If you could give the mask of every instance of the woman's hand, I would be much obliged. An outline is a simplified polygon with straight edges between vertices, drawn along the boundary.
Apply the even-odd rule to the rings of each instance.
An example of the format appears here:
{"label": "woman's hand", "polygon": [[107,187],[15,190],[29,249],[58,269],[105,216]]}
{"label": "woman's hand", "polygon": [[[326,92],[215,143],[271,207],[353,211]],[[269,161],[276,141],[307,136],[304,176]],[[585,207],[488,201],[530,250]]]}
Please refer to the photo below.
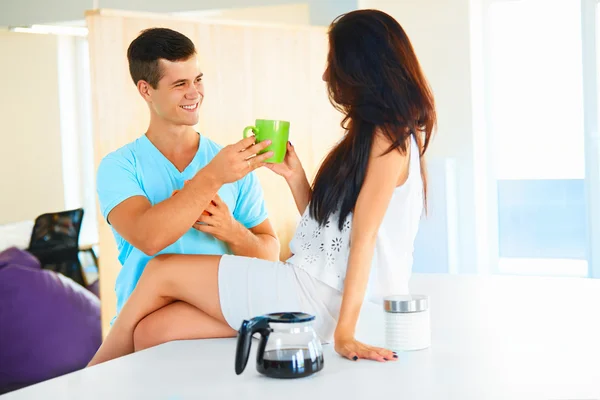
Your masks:
{"label": "woman's hand", "polygon": [[368,359],[382,362],[391,361],[397,361],[398,356],[395,352],[381,348],[370,346],[362,343],[352,338],[346,339],[335,339],[335,351],[342,356],[351,360],[356,361],[359,359]]}
{"label": "woman's hand", "polygon": [[288,140],[286,155],[282,163],[266,163],[265,166],[284,178],[289,186],[300,214],[302,215],[309,203],[312,192],[305,172],[292,144]]}
{"label": "woman's hand", "polygon": [[288,140],[286,154],[283,163],[266,163],[265,166],[284,178],[289,182],[294,180],[298,177],[301,177],[305,174],[301,163],[298,157],[292,144]]}

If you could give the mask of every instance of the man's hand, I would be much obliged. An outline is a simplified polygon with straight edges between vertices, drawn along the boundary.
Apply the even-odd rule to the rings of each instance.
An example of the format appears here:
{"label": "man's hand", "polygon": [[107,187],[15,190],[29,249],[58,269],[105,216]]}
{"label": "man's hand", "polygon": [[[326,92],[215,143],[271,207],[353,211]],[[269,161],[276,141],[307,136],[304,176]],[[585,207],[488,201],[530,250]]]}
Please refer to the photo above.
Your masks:
{"label": "man's hand", "polygon": [[193,227],[199,231],[207,233],[224,242],[230,242],[234,241],[236,236],[240,235],[240,231],[243,227],[231,214],[227,205],[217,194],[213,200],[199,218],[197,222]]}
{"label": "man's hand", "polygon": [[247,229],[233,217],[224,201],[217,194],[211,203],[198,219],[198,221],[193,227],[199,231],[209,234],[222,241],[228,244],[233,254],[240,256],[251,257],[274,261],[279,261],[279,242],[276,234],[268,219],[259,224],[253,228]]}
{"label": "man's hand", "polygon": [[255,144],[255,138],[251,136],[231,145],[224,147],[211,161],[203,170],[207,171],[221,184],[231,183],[237,181],[256,169],[265,165],[264,161],[273,155],[272,151],[257,155],[261,151],[271,144],[270,140],[265,141]]}

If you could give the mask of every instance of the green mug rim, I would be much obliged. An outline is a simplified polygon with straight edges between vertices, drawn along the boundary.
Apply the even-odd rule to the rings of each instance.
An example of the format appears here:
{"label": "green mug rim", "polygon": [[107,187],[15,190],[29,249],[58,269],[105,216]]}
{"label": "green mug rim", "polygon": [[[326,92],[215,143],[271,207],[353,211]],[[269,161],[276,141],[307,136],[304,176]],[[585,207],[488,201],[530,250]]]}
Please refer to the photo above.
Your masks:
{"label": "green mug rim", "polygon": [[278,122],[283,123],[290,124],[290,121],[285,120],[269,119],[264,119],[260,118],[262,119],[257,119],[255,120],[255,124],[259,122],[259,121],[264,122]]}

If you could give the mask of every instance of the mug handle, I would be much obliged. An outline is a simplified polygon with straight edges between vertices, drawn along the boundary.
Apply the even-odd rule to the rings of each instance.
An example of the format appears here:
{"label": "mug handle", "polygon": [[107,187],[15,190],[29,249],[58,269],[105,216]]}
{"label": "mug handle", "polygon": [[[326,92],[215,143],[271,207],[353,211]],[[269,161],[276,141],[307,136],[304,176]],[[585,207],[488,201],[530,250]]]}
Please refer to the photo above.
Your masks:
{"label": "mug handle", "polygon": [[252,126],[248,126],[244,129],[243,133],[243,137],[246,138],[249,136],[248,133],[249,131],[253,131],[255,134],[259,131],[258,130],[256,127]]}

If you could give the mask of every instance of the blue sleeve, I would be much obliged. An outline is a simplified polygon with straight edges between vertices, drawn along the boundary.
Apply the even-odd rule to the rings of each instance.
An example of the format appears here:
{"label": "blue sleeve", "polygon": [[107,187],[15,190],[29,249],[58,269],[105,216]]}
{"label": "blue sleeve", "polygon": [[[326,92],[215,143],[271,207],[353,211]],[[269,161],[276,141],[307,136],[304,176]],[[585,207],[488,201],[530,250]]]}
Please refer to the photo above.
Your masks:
{"label": "blue sleeve", "polygon": [[255,227],[266,220],[268,216],[264,200],[263,190],[255,174],[251,173],[238,182],[239,186],[239,190],[235,209],[233,213],[234,218],[248,229]]}
{"label": "blue sleeve", "polygon": [[115,153],[111,153],[102,160],[99,166],[97,174],[97,191],[99,199],[100,209],[104,219],[108,221],[107,217],[114,207],[130,197],[141,195],[146,196],[139,183],[135,171],[135,167],[133,161]]}

